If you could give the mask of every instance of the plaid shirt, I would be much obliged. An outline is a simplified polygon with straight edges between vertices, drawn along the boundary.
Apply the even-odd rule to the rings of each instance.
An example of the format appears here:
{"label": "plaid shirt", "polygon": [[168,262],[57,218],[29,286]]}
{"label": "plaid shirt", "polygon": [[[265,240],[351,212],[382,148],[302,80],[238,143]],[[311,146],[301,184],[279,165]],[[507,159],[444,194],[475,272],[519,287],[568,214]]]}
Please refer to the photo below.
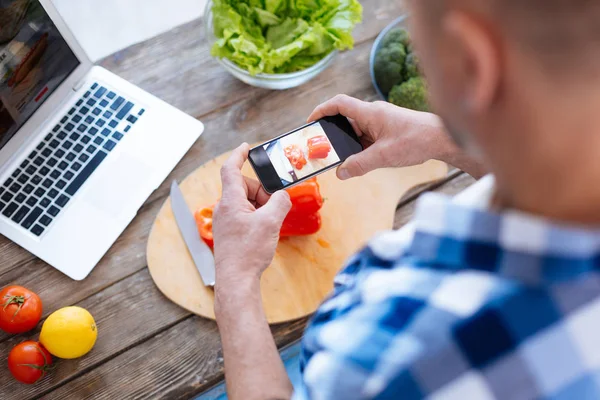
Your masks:
{"label": "plaid shirt", "polygon": [[352,258],[336,279],[334,292],[316,313],[305,333],[301,358],[303,380],[293,399],[419,399],[425,397],[437,399],[600,399],[600,231],[555,224],[513,211],[498,214],[457,204],[442,196],[429,194],[421,198],[417,207],[413,236],[406,239],[402,231],[384,233],[372,240],[366,248]]}

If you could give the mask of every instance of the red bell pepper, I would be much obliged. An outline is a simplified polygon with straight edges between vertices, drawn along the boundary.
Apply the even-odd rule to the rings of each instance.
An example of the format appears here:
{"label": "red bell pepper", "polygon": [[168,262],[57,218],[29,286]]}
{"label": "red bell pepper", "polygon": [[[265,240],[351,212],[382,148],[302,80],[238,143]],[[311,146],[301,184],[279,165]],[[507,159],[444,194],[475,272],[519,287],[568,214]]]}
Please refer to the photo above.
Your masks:
{"label": "red bell pepper", "polygon": [[331,150],[331,145],[328,139],[325,135],[319,135],[311,138],[307,140],[308,154],[308,159],[322,159],[326,158]]}
{"label": "red bell pepper", "polygon": [[309,214],[295,213],[290,212],[286,217],[282,225],[280,232],[280,237],[301,236],[312,235],[319,231],[321,226],[321,217],[318,212]]}
{"label": "red bell pepper", "polygon": [[301,170],[307,163],[307,161],[301,149],[296,145],[289,145],[284,148],[284,154],[288,159],[295,169]]}
{"label": "red bell pepper", "polygon": [[[321,224],[321,218],[319,211],[323,204],[323,199],[320,193],[320,188],[316,178],[312,178],[287,190],[290,196],[292,203],[292,208],[284,220],[280,233],[280,237],[312,235],[320,230]],[[213,206],[200,209],[195,213],[195,218],[200,236],[212,250],[214,247],[214,243],[212,230]]]}
{"label": "red bell pepper", "polygon": [[288,193],[292,202],[292,207],[289,214],[310,214],[318,212],[321,208],[323,204],[323,199],[320,193],[320,187],[315,177],[305,181],[286,190]]}
{"label": "red bell pepper", "polygon": [[194,215],[198,230],[201,237],[208,246],[212,249],[214,248],[214,244],[212,228],[213,212],[214,206],[198,209]]}

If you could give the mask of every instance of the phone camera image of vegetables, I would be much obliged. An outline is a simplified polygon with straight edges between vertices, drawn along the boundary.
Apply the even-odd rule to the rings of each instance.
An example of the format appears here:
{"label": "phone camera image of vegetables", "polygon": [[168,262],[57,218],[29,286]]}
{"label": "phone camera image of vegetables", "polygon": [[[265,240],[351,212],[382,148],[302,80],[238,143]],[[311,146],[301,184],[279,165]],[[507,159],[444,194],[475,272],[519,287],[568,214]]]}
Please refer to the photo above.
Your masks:
{"label": "phone camera image of vegetables", "polygon": [[325,135],[319,135],[311,138],[307,140],[308,154],[308,159],[323,159],[327,158],[331,150],[331,145],[328,139]]}
{"label": "phone camera image of vegetables", "polygon": [[293,144],[285,147],[284,149],[284,153],[286,157],[290,162],[295,169],[300,170],[308,163],[306,159],[303,152],[299,146]]}

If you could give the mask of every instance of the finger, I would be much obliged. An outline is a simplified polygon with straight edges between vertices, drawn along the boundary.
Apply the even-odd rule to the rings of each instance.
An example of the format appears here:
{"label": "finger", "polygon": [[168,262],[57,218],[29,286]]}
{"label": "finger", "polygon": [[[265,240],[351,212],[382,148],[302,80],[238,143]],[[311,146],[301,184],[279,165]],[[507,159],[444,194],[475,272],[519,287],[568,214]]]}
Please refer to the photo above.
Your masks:
{"label": "finger", "polygon": [[338,95],[333,98],[318,106],[315,109],[308,118],[309,122],[315,121],[326,116],[333,116],[340,114],[355,120],[361,117],[360,115],[367,103],[352,97],[345,95]]}
{"label": "finger", "polygon": [[254,179],[244,176],[245,181],[248,189],[248,200],[255,203],[259,207],[267,203],[271,196],[265,191],[260,182]]}
{"label": "finger", "polygon": [[357,122],[357,121],[352,118],[348,118],[349,121],[353,129],[357,135],[358,137],[362,137],[364,134],[360,128]]}
{"label": "finger", "polygon": [[271,197],[257,212],[264,216],[269,218],[274,224],[279,230],[284,220],[291,208],[292,204],[288,193],[284,190],[280,190],[271,196]]}
{"label": "finger", "polygon": [[344,180],[356,177],[362,176],[371,171],[382,167],[381,162],[381,158],[371,146],[370,148],[351,156],[341,165],[337,168],[337,175],[339,179]]}
{"label": "finger", "polygon": [[247,196],[247,190],[246,183],[241,172],[241,168],[248,157],[249,147],[248,143],[243,143],[231,153],[230,157],[226,160],[221,169],[222,191],[224,197],[231,195],[240,195]]}

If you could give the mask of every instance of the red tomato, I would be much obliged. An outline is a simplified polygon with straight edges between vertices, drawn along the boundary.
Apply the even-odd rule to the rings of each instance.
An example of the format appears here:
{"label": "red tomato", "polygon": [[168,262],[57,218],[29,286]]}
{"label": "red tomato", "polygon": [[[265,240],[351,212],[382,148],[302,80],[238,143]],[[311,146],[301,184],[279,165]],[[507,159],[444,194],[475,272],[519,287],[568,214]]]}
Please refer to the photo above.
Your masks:
{"label": "red tomato", "polygon": [[8,286],[0,291],[0,329],[8,333],[14,334],[26,332],[34,328],[39,321],[42,315],[42,303],[38,295],[21,286]]}
{"label": "red tomato", "polygon": [[40,378],[44,377],[51,368],[52,364],[52,358],[50,354],[40,343],[32,341],[26,341],[14,347],[9,354],[8,359],[8,363],[9,369],[14,378],[23,383],[30,384],[37,382]]}

